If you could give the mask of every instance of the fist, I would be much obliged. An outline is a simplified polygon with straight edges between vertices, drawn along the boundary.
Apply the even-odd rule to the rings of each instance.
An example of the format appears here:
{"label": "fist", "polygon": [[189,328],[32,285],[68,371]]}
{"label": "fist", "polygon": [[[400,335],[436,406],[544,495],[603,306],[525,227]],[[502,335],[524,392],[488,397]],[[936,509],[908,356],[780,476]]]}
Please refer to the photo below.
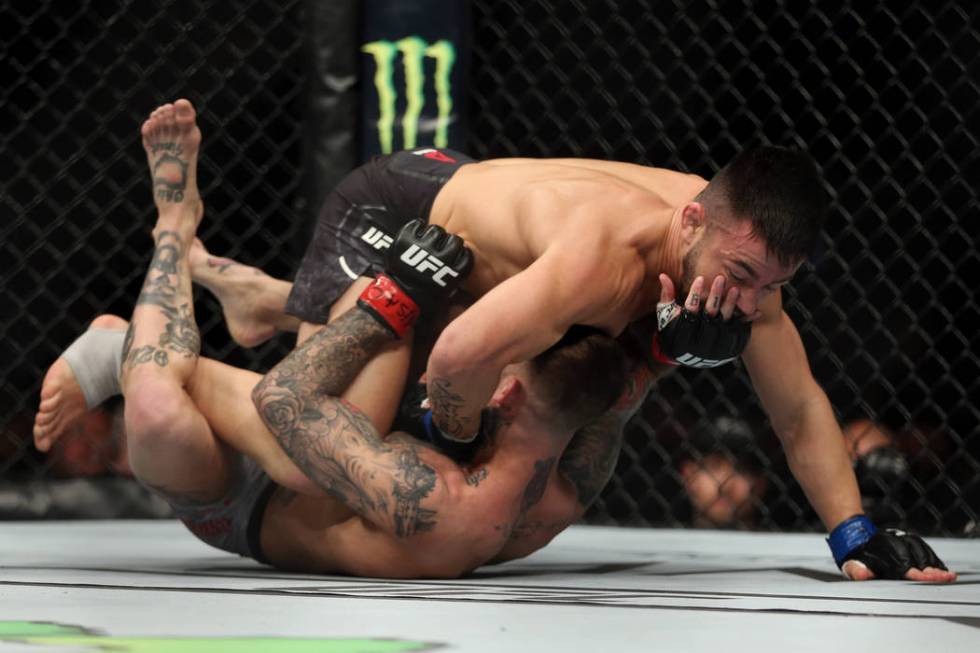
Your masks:
{"label": "fist", "polygon": [[386,259],[386,272],[424,311],[436,304],[439,300],[449,297],[467,277],[473,265],[472,254],[460,237],[448,233],[438,225],[427,225],[420,220],[413,220],[405,225],[396,237],[388,251]]}

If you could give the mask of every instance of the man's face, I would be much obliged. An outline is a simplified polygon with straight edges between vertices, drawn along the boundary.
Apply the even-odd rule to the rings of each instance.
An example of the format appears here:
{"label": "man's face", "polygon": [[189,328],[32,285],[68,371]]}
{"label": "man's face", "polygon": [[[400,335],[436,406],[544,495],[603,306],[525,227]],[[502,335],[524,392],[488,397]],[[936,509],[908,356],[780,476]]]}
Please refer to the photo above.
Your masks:
{"label": "man's face", "polygon": [[717,454],[709,454],[698,462],[690,462],[683,471],[684,484],[697,520],[713,527],[727,527],[735,525],[750,525],[754,518],[755,502],[765,491],[765,482],[758,476],[739,471],[731,461],[725,457]]}
{"label": "man's face", "polygon": [[705,294],[716,276],[720,274],[726,277],[726,290],[733,286],[738,287],[740,292],[736,308],[736,316],[742,316],[750,321],[759,318],[759,304],[789,281],[801,265],[802,261],[786,266],[781,265],[776,257],[769,252],[764,241],[752,233],[750,221],[742,221],[731,224],[714,224],[691,247],[682,261],[682,277],[677,298],[678,303],[684,302],[696,277],[704,276]]}

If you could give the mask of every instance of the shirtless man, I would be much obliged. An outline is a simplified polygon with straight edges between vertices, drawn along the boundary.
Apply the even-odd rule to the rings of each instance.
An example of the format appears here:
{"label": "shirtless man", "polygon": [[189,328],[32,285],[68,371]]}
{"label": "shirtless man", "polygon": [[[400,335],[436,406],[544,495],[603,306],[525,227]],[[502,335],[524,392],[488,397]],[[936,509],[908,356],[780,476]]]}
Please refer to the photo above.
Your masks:
{"label": "shirtless man", "polygon": [[[657,360],[712,365],[731,357],[711,354],[713,341],[725,341],[721,353],[739,353],[746,322],[754,324],[742,359],[789,457],[791,468],[828,529],[835,559],[853,579],[875,576],[858,557],[867,545],[896,537],[876,530],[862,518],[857,488],[830,404],[811,376],[798,334],[781,307],[779,287],[790,279],[817,236],[825,202],[814,164],[804,155],[772,147],[742,154],[709,183],[695,176],[625,164],[575,160],[511,160],[466,164],[462,156],[431,149],[385,156],[353,172],[329,198],[287,304],[288,311],[302,319],[300,341],[349,308],[371,280],[364,273],[376,271],[379,254],[406,221],[420,217],[462,236],[475,253],[475,268],[463,288],[479,299],[441,334],[427,366],[435,426],[448,436],[465,440],[479,429],[479,413],[497,384],[503,367],[541,353],[574,323],[592,325],[618,335],[630,321],[651,313],[659,296],[658,329],[650,330]],[[379,378],[405,378],[410,340],[406,338],[370,362],[346,392],[353,395]],[[385,393],[377,383],[362,407],[382,433],[392,421],[401,387]],[[664,346],[666,333],[693,325],[686,335],[712,334],[706,343],[687,337],[696,354]],[[919,555],[905,575],[911,579],[952,580],[953,574],[927,566]],[[590,427],[595,437],[619,438],[621,422],[603,418]],[[678,317],[672,278],[689,290],[685,306],[695,317]],[[418,269],[445,279],[441,261],[424,258],[413,261]],[[655,364],[645,389],[668,367]],[[702,302],[707,277],[712,279],[706,301]]]}
{"label": "shirtless man", "polygon": [[[195,536],[210,545],[281,568],[309,573],[339,573],[390,578],[457,577],[483,564],[523,557],[542,547],[584,514],[583,488],[601,487],[606,479],[591,477],[598,468],[594,443],[571,437],[576,426],[605,412],[625,378],[625,357],[613,340],[601,334],[578,334],[528,363],[509,367],[483,418],[492,423],[473,459],[462,463],[404,432],[381,437],[355,406],[336,396],[345,384],[392,335],[362,309],[356,306],[295,350],[265,377],[200,357],[188,378],[173,383],[171,366],[127,357],[126,368],[148,367],[137,382],[126,382],[126,439],[137,478],[171,504],[175,514]],[[116,369],[105,338],[86,338],[95,332],[113,333],[112,346],[121,351],[127,322],[104,314],[72,346]],[[598,396],[584,385],[556,393],[568,379],[586,376],[598,367],[605,375],[605,396]],[[312,480],[293,467],[282,450],[263,449],[271,431]],[[69,369],[58,381],[62,393],[83,394]],[[190,417],[210,430],[185,431]],[[207,470],[195,457],[214,450]],[[258,459],[248,458],[231,446],[257,451]],[[261,407],[268,431],[252,403],[253,396]],[[295,489],[278,485],[262,467]],[[152,394],[135,385],[154,384]]]}

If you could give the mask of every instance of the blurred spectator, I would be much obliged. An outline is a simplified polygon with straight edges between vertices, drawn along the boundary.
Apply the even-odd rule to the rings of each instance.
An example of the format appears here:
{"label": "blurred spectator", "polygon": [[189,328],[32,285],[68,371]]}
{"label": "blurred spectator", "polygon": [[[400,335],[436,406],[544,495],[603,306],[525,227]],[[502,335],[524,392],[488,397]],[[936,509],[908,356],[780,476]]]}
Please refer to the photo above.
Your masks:
{"label": "blurred spectator", "polygon": [[896,439],[887,429],[866,419],[857,419],[844,425],[843,432],[861,492],[864,511],[874,522],[883,525],[906,525],[907,518],[903,505],[911,470],[907,458],[896,446]]}
{"label": "blurred spectator", "polygon": [[9,520],[32,519],[103,519],[126,518],[167,518],[173,516],[170,507],[135,480],[129,467],[123,427],[121,400],[115,400],[87,414],[65,434],[44,458],[29,445],[31,420],[23,420],[15,437],[3,438],[9,442],[18,442],[15,453],[25,469],[17,469],[0,480],[0,519]]}
{"label": "blurred spectator", "polygon": [[679,468],[691,510],[691,521],[695,527],[748,529],[755,526],[762,498],[769,486],[764,472],[768,462],[748,423],[732,417],[720,417],[695,429],[686,441],[687,454],[681,462]]}
{"label": "blurred spectator", "polygon": [[132,476],[125,444],[123,429],[121,401],[113,401],[87,414],[58,440],[49,452],[47,460],[53,475],[59,478],[89,477],[110,474]]}

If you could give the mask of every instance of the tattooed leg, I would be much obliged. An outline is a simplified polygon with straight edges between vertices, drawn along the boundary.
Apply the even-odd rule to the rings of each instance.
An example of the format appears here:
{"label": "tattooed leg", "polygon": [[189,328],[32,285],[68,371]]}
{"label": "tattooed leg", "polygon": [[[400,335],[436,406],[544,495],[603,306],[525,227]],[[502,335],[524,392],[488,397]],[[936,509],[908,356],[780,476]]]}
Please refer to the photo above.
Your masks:
{"label": "tattooed leg", "polygon": [[123,345],[122,388],[126,400],[125,419],[131,464],[136,475],[147,485],[168,488],[177,495],[220,496],[230,475],[231,459],[224,446],[215,439],[206,421],[185,391],[196,365],[201,341],[194,317],[188,250],[194,239],[202,210],[196,182],[196,163],[201,134],[195,122],[194,108],[185,99],[155,109],[141,130],[153,183],[153,194],[159,217],[153,231],[155,250]]}
{"label": "tattooed leg", "polygon": [[200,240],[194,239],[190,249],[190,268],[193,282],[205,287],[217,298],[221,306],[229,332],[235,342],[244,347],[254,347],[269,339],[278,331],[298,331],[299,319],[285,314],[285,305],[293,284],[289,282],[273,278],[257,268],[245,265],[231,259],[211,255]]}
{"label": "tattooed leg", "polygon": [[173,377],[183,385],[192,371],[198,354],[200,338],[194,320],[188,252],[198,227],[200,203],[196,181],[196,164],[201,135],[196,125],[193,107],[185,100],[178,100],[174,105],[168,104],[155,110],[143,125],[141,131],[153,182],[154,201],[158,209],[158,219],[153,231],[155,247],[151,263],[135,309],[124,349],[123,374],[124,393],[133,370],[150,365]]}

